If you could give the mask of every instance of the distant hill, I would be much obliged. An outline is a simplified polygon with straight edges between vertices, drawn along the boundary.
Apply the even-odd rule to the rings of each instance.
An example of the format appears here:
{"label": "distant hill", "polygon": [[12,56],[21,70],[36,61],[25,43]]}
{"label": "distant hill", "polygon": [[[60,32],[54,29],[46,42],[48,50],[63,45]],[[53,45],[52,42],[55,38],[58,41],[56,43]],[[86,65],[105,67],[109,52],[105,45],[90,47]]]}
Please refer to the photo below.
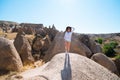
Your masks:
{"label": "distant hill", "polygon": [[98,37],[105,38],[111,38],[115,36],[119,36],[120,38],[120,33],[109,33],[105,34],[86,34],[90,36],[88,37],[94,38]]}
{"label": "distant hill", "polygon": [[6,21],[0,20],[0,24],[2,27],[3,23],[5,25],[19,25],[19,23],[11,21]]}

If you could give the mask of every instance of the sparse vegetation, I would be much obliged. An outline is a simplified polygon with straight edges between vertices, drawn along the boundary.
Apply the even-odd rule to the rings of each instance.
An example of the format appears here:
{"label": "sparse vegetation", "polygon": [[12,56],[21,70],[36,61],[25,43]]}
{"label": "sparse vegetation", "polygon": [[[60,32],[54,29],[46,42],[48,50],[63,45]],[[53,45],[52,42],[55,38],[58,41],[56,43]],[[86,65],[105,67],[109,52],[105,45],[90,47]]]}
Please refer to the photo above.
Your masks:
{"label": "sparse vegetation", "polygon": [[116,58],[114,59],[120,59],[120,55],[118,55],[114,57]]}
{"label": "sparse vegetation", "polygon": [[99,39],[95,40],[97,43],[102,44],[103,42],[103,38],[97,38]]}
{"label": "sparse vegetation", "polygon": [[15,39],[17,33],[6,33],[6,38],[11,40]]}
{"label": "sparse vegetation", "polygon": [[118,44],[117,42],[113,41],[112,42],[104,44],[103,47],[103,52],[109,57],[114,57],[115,55],[114,47],[115,49]]}
{"label": "sparse vegetation", "polygon": [[[11,40],[15,39],[15,38],[17,34],[18,33],[3,33],[1,30],[0,32],[0,36],[4,37],[5,34],[6,36],[6,38]],[[25,37],[27,37],[28,39],[32,39],[36,36],[32,35],[27,35],[26,33]]]}
{"label": "sparse vegetation", "polygon": [[7,78],[9,78],[14,75],[20,74],[20,73],[30,69],[34,69],[34,68],[42,66],[42,65],[46,63],[42,61],[44,60],[40,60],[35,62],[33,63],[35,64],[30,64],[23,67],[21,71],[21,72],[10,71],[0,70],[0,80],[7,80],[5,79],[10,80]]}

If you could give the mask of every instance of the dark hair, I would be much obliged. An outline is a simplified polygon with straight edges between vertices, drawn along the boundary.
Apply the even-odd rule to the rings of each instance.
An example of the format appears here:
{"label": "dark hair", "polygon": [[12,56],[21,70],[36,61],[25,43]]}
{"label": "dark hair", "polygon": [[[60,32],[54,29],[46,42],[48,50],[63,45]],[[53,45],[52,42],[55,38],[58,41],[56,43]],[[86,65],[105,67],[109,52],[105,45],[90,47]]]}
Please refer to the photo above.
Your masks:
{"label": "dark hair", "polygon": [[69,26],[67,26],[66,29],[67,32],[69,28],[70,29],[70,33],[72,28]]}

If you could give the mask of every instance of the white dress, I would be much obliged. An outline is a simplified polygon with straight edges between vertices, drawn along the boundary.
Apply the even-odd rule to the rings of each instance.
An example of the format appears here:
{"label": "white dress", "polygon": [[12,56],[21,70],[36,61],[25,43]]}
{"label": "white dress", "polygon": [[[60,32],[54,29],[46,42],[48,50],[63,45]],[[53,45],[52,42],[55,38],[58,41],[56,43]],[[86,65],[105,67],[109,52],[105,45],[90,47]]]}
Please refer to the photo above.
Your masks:
{"label": "white dress", "polygon": [[66,41],[71,42],[72,33],[74,32],[65,32],[64,39]]}

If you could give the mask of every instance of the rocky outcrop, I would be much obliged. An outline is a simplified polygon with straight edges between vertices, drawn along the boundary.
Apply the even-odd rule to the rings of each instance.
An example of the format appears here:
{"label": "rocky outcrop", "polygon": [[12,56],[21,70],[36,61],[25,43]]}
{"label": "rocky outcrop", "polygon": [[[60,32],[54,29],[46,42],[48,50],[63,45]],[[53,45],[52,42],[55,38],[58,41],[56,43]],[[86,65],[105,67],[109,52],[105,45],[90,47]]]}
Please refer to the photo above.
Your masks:
{"label": "rocky outcrop", "polygon": [[106,34],[86,34],[90,36],[88,37],[94,38],[99,37],[107,39],[107,38],[111,38],[115,36],[120,36],[120,33],[110,33]]}
{"label": "rocky outcrop", "polygon": [[50,25],[49,28],[45,27],[44,27],[40,29],[38,29],[40,30],[35,33],[38,34],[39,34],[43,37],[45,37],[47,34],[52,42],[53,41],[57,33],[58,32],[60,32],[55,28],[54,24],[51,29]]}
{"label": "rocky outcrop", "polygon": [[45,37],[47,34],[49,36],[51,41],[53,40],[56,35],[58,31],[53,24],[52,28],[50,27],[48,28],[43,26],[43,24],[39,24],[25,23],[21,23],[20,25],[25,33],[28,34],[39,34],[43,37]]}
{"label": "rocky outcrop", "polygon": [[16,71],[20,71],[22,69],[23,65],[19,55],[16,50],[13,43],[10,41],[4,38],[0,38],[0,69],[5,70],[11,70],[9,71],[13,70]]}
{"label": "rocky outcrop", "polygon": [[4,32],[12,32],[12,28],[16,27],[14,26],[19,26],[19,24],[15,22],[9,21],[0,21],[0,28],[2,28]]}
{"label": "rocky outcrop", "polygon": [[[55,38],[54,39],[54,40],[51,45],[47,52],[46,53],[45,57],[44,58],[45,61],[49,61],[52,57],[58,53],[63,52],[65,52],[64,40],[63,36],[64,38],[64,33],[62,32],[58,32]],[[79,54],[89,57],[92,55],[91,50],[90,52],[89,48],[79,41],[78,36],[77,34],[73,34],[72,39],[70,52],[78,53]]]}
{"label": "rocky outcrop", "polygon": [[51,41],[49,35],[47,35],[42,39],[43,43],[42,41],[43,45],[41,49],[41,54],[44,55],[45,55],[46,51],[48,50],[51,45],[52,42]]}
{"label": "rocky outcrop", "polygon": [[40,49],[41,49],[43,45],[42,40],[42,36],[38,34],[37,36],[36,34],[36,36],[33,40],[32,44],[32,48],[33,54],[37,54],[40,53]]}
{"label": "rocky outcrop", "polygon": [[115,64],[114,62],[102,53],[97,53],[93,55],[91,59],[103,66],[112,72],[118,75],[119,75]]}
{"label": "rocky outcrop", "polygon": [[35,59],[43,58],[41,57],[44,56],[46,51],[47,51],[51,43],[49,36],[47,34],[44,38],[39,34],[38,33],[34,39],[33,38],[32,47],[32,53]]}
{"label": "rocky outcrop", "polygon": [[83,55],[90,58],[92,54],[91,50],[83,43],[81,41],[80,43],[79,36],[77,33],[73,33],[72,37],[71,48],[70,47],[71,52],[81,54],[79,55]]}
{"label": "rocky outcrop", "polygon": [[120,33],[110,33],[106,34],[87,34],[92,40],[96,40],[98,38],[103,38],[104,41],[110,41],[108,40],[119,42],[120,44]]}
{"label": "rocky outcrop", "polygon": [[115,63],[118,71],[120,75],[120,59],[117,59],[113,61],[115,62]]}
{"label": "rocky outcrop", "polygon": [[56,35],[59,31],[56,29],[54,25],[53,24],[52,29],[49,25],[49,28],[46,28],[45,26],[44,30],[48,36],[49,36],[51,41],[53,41]]}
{"label": "rocky outcrop", "polygon": [[42,48],[44,44],[42,38],[43,37],[39,34],[38,33],[34,39],[33,38],[32,45],[32,54],[35,60],[39,60],[41,56],[41,48]]}
{"label": "rocky outcrop", "polygon": [[24,65],[29,64],[34,62],[34,59],[31,52],[31,47],[26,37],[25,38],[25,33],[20,29],[15,39],[14,43],[15,47],[20,55],[21,58]]}
{"label": "rocky outcrop", "polygon": [[[108,70],[102,66],[93,61],[92,60],[80,55],[73,53],[66,54],[64,53],[60,53],[53,57],[51,61],[45,64],[41,67],[26,71],[18,75],[21,76],[21,79],[26,80],[32,80],[36,79],[37,80],[37,79],[46,80],[120,80],[120,78],[113,73],[112,73]],[[14,76],[13,78],[12,76],[12,80],[20,80],[15,78],[18,78]]]}
{"label": "rocky outcrop", "polygon": [[25,33],[28,34],[33,34],[37,33],[43,28],[43,24],[38,24],[26,23],[21,23],[20,25]]}
{"label": "rocky outcrop", "polygon": [[101,53],[102,51],[102,50],[99,44],[98,44],[94,41],[90,39],[88,35],[82,34],[79,36],[80,41],[86,45],[91,51],[93,53]]}

